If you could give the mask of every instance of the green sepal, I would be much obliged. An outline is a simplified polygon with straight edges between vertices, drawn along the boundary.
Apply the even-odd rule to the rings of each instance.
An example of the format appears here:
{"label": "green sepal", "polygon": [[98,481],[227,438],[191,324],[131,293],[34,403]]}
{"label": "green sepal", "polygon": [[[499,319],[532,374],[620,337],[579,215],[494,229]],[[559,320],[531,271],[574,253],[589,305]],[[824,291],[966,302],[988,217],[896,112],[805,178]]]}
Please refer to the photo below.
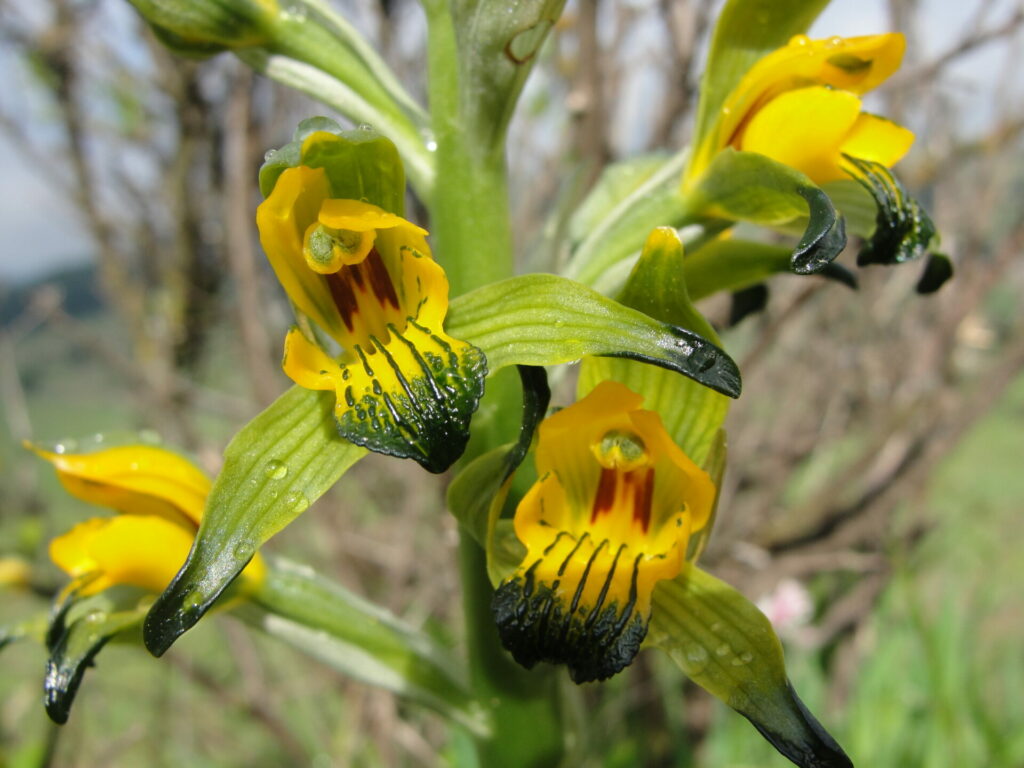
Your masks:
{"label": "green sepal", "polygon": [[145,607],[109,612],[99,607],[93,607],[76,616],[68,622],[50,650],[44,681],[44,707],[50,719],[59,724],[65,723],[85,672],[103,646],[117,635],[141,627],[145,614]]}
{"label": "green sepal", "polygon": [[811,274],[822,270],[840,254],[846,243],[845,223],[826,194],[803,173],[758,153],[740,151],[727,147],[718,153],[687,200],[687,204],[706,215],[770,226],[781,226],[798,219],[807,219],[806,227],[791,256],[790,269],[799,274]]}
{"label": "green sepal", "polygon": [[646,645],[662,649],[688,677],[747,718],[776,749],[796,764],[805,768],[852,768],[852,763],[840,747],[801,702],[786,677],[782,647],[769,621],[751,602],[730,586],[692,565],[688,565],[677,579],[659,582],[654,591],[651,620]]}
{"label": "green sepal", "polygon": [[[766,54],[785,45],[793,35],[805,32],[830,0],[728,0],[718,15],[700,87],[700,96],[693,147],[701,146],[709,133],[717,124],[722,105],[750,68]],[[723,146],[725,142],[716,142],[714,146]]]}
{"label": "green sepal", "polygon": [[[621,359],[587,357],[581,367],[578,391],[580,398],[605,379],[616,380],[644,396],[644,407],[659,413],[668,433],[689,457],[699,464],[703,462],[728,410],[728,398],[694,380],[679,376],[673,371]],[[621,303],[654,319],[691,330],[714,342],[719,342],[716,332],[694,306],[687,289],[687,263],[679,237],[673,228],[662,227],[652,231],[619,299]]]}
{"label": "green sepal", "polygon": [[463,97],[460,103],[467,125],[477,136],[478,146],[489,149],[500,148],[521,90],[537,58],[538,52],[561,14],[566,0],[539,0],[523,3],[510,3],[505,0],[455,0],[450,3],[452,23],[456,34],[460,79],[459,88]]}
{"label": "green sepal", "polygon": [[[685,262],[686,281],[691,299],[696,302],[721,291],[735,292],[756,285],[777,274],[791,272],[791,248],[733,238],[717,238],[703,245],[695,251],[688,253]],[[830,262],[817,275],[834,280],[855,290],[858,285],[856,276],[837,262]]]}
{"label": "green sepal", "polygon": [[383,609],[353,594],[340,585],[315,573],[306,566],[275,560],[268,563],[267,577],[249,603],[234,608],[234,614],[249,624],[343,673],[370,685],[388,690],[408,699],[430,707],[478,735],[486,735],[489,729],[484,710],[474,700],[454,658],[425,634],[414,629]]}
{"label": "green sepal", "polygon": [[[489,578],[495,587],[522,560],[521,556],[513,561],[509,558],[523,548],[510,529],[501,529],[499,518],[515,471],[526,457],[538,425],[545,415],[550,401],[550,391],[544,369],[530,366],[518,366],[523,392],[523,416],[517,441],[497,448],[473,460],[455,477],[447,492],[448,508],[460,523],[485,550]],[[508,533],[515,543],[508,541]]]}
{"label": "green sepal", "polygon": [[728,453],[726,432],[724,428],[718,430],[711,441],[710,445],[701,462],[703,469],[708,473],[715,488],[715,495],[710,514],[704,526],[692,534],[687,545],[686,561],[696,564],[705,548],[712,532],[717,515],[718,504],[721,498],[722,484],[726,466]]}
{"label": "green sepal", "polygon": [[658,321],[609,299],[572,280],[548,274],[531,274],[497,282],[458,297],[451,302],[445,329],[451,335],[476,345],[485,353],[491,373],[512,364],[541,366],[572,362],[589,355],[626,358],[662,367],[684,375],[730,397],[738,397],[741,390],[740,374],[736,365],[724,351],[694,332]]}
{"label": "green sepal", "polygon": [[902,185],[884,165],[843,154],[843,156],[857,171],[851,174],[872,196],[877,207],[875,231],[859,251],[857,260],[859,267],[871,264],[896,264],[919,258],[925,254],[937,232],[932,220],[916,200],[910,196]]}
{"label": "green sepal", "polygon": [[245,426],[226,447],[224,467],[214,482],[197,535],[186,563],[149,612],[143,629],[146,646],[156,656],[162,655],[178,637],[194,625],[253,557],[257,549],[323,495],[367,451],[339,437],[334,426],[334,393],[317,392],[294,386]]}
{"label": "green sepal", "polygon": [[[371,128],[361,127],[351,130],[344,130],[334,121],[325,117],[315,117],[302,120],[295,130],[292,141],[280,149],[269,152],[259,172],[259,186],[264,199],[271,194],[278,178],[284,170],[301,165],[314,168],[323,168],[327,175],[332,198],[363,200],[397,215],[404,215],[405,179],[403,166],[395,145],[386,137]],[[315,133],[326,133],[335,138],[305,143]]]}
{"label": "green sepal", "polygon": [[174,53],[184,58],[197,59],[205,59],[223,52],[229,49],[226,45],[213,42],[191,40],[180,35],[169,29],[152,24],[150,24],[150,28],[157,40]]}
{"label": "green sepal", "polygon": [[924,268],[915,289],[920,294],[929,294],[935,292],[946,282],[953,277],[954,271],[952,261],[947,255],[940,253],[931,253],[928,257]]}
{"label": "green sepal", "polygon": [[189,55],[210,55],[229,48],[262,45],[270,39],[278,11],[276,3],[269,0],[142,0],[128,0],[162,40],[174,51]]}

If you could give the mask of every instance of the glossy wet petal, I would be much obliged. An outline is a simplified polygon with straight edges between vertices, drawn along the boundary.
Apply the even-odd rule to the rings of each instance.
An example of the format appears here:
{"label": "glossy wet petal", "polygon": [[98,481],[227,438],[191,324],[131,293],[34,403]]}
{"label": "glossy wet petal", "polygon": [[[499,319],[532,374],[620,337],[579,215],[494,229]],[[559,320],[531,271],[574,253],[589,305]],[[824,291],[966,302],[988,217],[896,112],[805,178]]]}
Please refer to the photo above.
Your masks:
{"label": "glossy wet petal", "polygon": [[646,633],[654,584],[680,573],[690,533],[706,523],[715,492],[710,479],[669,440],[657,414],[638,408],[643,399],[619,383],[603,381],[588,397],[542,422],[536,463],[541,477],[519,504],[514,519],[516,535],[528,550],[517,571],[498,588],[493,604],[501,640],[519,662],[529,667],[539,661],[565,663],[576,683],[607,678],[630,663]]}
{"label": "glossy wet petal", "polygon": [[128,514],[162,516],[176,522],[190,521],[192,525],[198,526],[211,485],[206,475],[188,460],[171,451],[149,445],[127,445],[84,454],[55,453],[32,446],[27,446],[54,466],[62,484],[69,493],[87,502]]}

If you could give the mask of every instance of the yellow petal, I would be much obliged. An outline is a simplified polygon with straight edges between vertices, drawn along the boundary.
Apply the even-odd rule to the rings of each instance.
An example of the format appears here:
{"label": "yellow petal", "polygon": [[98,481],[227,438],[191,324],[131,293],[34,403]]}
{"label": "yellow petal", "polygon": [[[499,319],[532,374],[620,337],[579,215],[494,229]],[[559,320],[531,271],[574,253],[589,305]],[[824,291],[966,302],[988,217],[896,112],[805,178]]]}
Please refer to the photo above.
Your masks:
{"label": "yellow petal", "polygon": [[173,521],[197,527],[211,486],[210,480],[188,460],[168,450],[146,445],[121,446],[86,454],[58,454],[26,444],[25,445],[55,466],[61,483],[69,493],[87,502],[132,515],[158,515]]}
{"label": "yellow petal", "polygon": [[67,533],[51,541],[50,554],[54,562],[73,578],[95,573],[95,578],[83,588],[83,595],[91,595],[115,585],[132,585],[157,594],[165,589],[186,559],[193,540],[192,532],[162,518],[150,516],[123,516],[107,519],[93,519],[80,524]]}
{"label": "yellow petal", "polygon": [[443,471],[459,456],[468,436],[468,423],[482,393],[486,362],[480,350],[443,332],[443,323],[448,307],[448,282],[442,268],[431,258],[424,230],[379,209],[357,201],[326,200],[318,222],[334,231],[359,232],[356,228],[377,224],[373,246],[360,263],[342,265],[335,273],[324,275],[341,321],[341,330],[332,334],[343,350],[337,361],[295,328],[285,341],[284,372],[305,389],[336,391],[336,417],[342,434],[356,444],[378,452],[415,459],[430,471]]}
{"label": "yellow petal", "polygon": [[327,227],[363,232],[400,227],[407,228],[424,236],[428,234],[426,230],[411,223],[398,215],[390,213],[377,206],[361,201],[346,199],[329,199],[324,201],[319,214],[319,221]]}
{"label": "yellow petal", "polygon": [[[122,516],[111,518],[93,518],[77,525],[67,533],[52,540],[50,544],[50,556],[54,563],[81,585],[80,595],[85,596],[95,594],[115,585],[135,586],[153,593],[163,592],[185,561],[192,545],[194,531],[160,517],[148,516]],[[243,590],[250,590],[264,577],[266,566],[258,554],[240,576]]]}
{"label": "yellow petal", "polygon": [[711,479],[670,440],[657,413],[640,409],[642,397],[617,382],[603,381],[582,400],[546,419],[540,426],[536,461],[540,478],[520,502],[514,517],[515,532],[528,551],[516,572],[496,591],[494,609],[501,639],[519,662],[529,667],[540,660],[566,664],[575,682],[606,678],[629,664],[646,633],[654,585],[681,572],[690,532],[706,524],[715,492]]}
{"label": "yellow petal", "polygon": [[851,130],[845,138],[840,149],[841,153],[850,155],[865,160],[873,161],[890,168],[894,165],[908,152],[914,141],[914,135],[912,131],[887,119],[867,113],[861,113]]}
{"label": "yellow petal", "polygon": [[335,390],[340,385],[334,380],[341,379],[341,367],[338,362],[329,356],[316,344],[308,340],[298,328],[294,327],[286,335],[282,367],[286,375],[301,387],[312,390]]}
{"label": "yellow petal", "polygon": [[849,177],[839,169],[840,151],[846,138],[857,122],[860,111],[860,100],[854,93],[821,87],[809,87],[783,93],[771,101],[756,113],[739,139],[739,148],[745,151],[757,152],[803,172],[816,183]]}
{"label": "yellow petal", "polygon": [[796,36],[785,46],[770,53],[757,62],[744,76],[723,103],[718,119],[706,136],[702,137],[686,172],[687,185],[694,184],[719,150],[734,144],[758,111],[781,94],[796,89],[819,85],[861,94],[875,88],[899,68],[905,48],[905,39],[900,33],[866,36],[812,40],[802,35]]}
{"label": "yellow petal", "polygon": [[328,286],[321,275],[309,268],[304,253],[304,240],[311,225],[315,224],[322,204],[330,196],[327,175],[323,170],[300,166],[285,170],[277,180],[270,196],[258,207],[256,217],[262,246],[279,281],[296,307],[333,336],[338,337],[343,331],[341,319]]}

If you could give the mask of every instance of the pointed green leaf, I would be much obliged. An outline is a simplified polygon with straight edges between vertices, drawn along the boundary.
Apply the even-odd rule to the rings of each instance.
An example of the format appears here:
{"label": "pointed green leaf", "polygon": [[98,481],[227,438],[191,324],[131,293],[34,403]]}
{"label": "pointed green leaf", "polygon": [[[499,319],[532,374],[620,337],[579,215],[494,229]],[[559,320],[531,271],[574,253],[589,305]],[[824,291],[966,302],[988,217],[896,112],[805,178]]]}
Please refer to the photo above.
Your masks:
{"label": "pointed green leaf", "polygon": [[483,709],[472,698],[465,679],[448,653],[429,638],[382,609],[353,594],[341,586],[314,573],[308,567],[275,560],[270,565],[266,579],[250,605],[242,605],[234,611],[249,624],[354,678],[430,707],[479,735],[486,734],[488,727]]}
{"label": "pointed green leaf", "polygon": [[449,487],[447,495],[448,507],[461,524],[486,551],[488,572],[492,583],[497,583],[505,576],[508,543],[498,535],[499,517],[515,471],[526,457],[538,425],[545,415],[551,397],[544,369],[527,366],[517,366],[523,386],[523,416],[518,440],[514,443],[499,447],[475,459],[458,474]]}
{"label": "pointed green leaf", "polygon": [[[669,434],[688,456],[699,464],[703,462],[728,410],[728,398],[691,379],[683,377],[672,371],[621,359],[588,357],[582,364],[579,382],[579,396],[583,396],[603,380],[615,380],[644,395],[644,407],[658,412]],[[717,333],[693,305],[687,290],[687,276],[682,244],[674,229],[662,227],[651,232],[640,258],[633,270],[619,299],[622,304],[635,309],[654,319],[691,330],[718,344]]]}
{"label": "pointed green leaf", "polygon": [[717,122],[720,110],[727,97],[754,63],[769,52],[786,44],[793,35],[804,33],[827,4],[829,0],[728,0],[719,15],[715,27],[701,84],[694,144],[699,146]]}
{"label": "pointed green leaf", "polygon": [[335,429],[333,393],[316,392],[294,386],[242,429],[226,448],[224,466],[213,485],[198,534],[186,563],[164,593],[157,600],[146,619],[144,637],[148,649],[159,657],[178,637],[196,623],[251,559],[258,548],[326,492],[367,451],[339,437]]}
{"label": "pointed green leaf", "polygon": [[561,14],[566,0],[535,0],[531,2],[510,3],[505,0],[454,0],[449,4],[456,37],[459,65],[461,108],[468,126],[476,133],[481,147],[494,148],[500,147],[520,93],[547,36]]}
{"label": "pointed green leaf", "polygon": [[513,278],[486,286],[452,300],[446,324],[446,331],[479,347],[486,355],[491,373],[511,364],[548,365],[571,362],[589,355],[621,357],[663,367],[684,375],[730,397],[738,397],[741,387],[739,370],[726,353],[696,333],[661,322],[611,300],[576,282],[552,275],[536,274]]}
{"label": "pointed green leaf", "polygon": [[782,647],[768,619],[751,603],[733,588],[690,564],[676,580],[662,581],[656,586],[647,643],[666,652],[692,680],[745,716],[783,755],[804,768],[852,768],[852,764],[841,748],[800,701],[786,678]]}
{"label": "pointed green leaf", "polygon": [[53,647],[47,664],[44,682],[44,706],[51,720],[59,724],[65,723],[85,672],[101,648],[116,635],[140,626],[146,613],[143,607],[135,610],[108,612],[97,608],[86,612],[69,623]]}
{"label": "pointed green leaf", "polygon": [[794,272],[807,274],[820,271],[842,251],[846,243],[845,225],[826,194],[802,173],[763,155],[726,148],[717,154],[687,202],[694,209],[707,215],[771,226],[779,226],[798,219],[807,218],[806,230],[792,253],[791,267]]}
{"label": "pointed green leaf", "polygon": [[[610,164],[604,169],[592,188],[573,213],[568,228],[569,239],[574,243],[578,243],[599,227],[626,198],[632,196],[673,158],[662,153],[636,157]],[[678,167],[668,174],[677,183]],[[678,189],[678,184],[673,182],[672,187]]]}
{"label": "pointed green leaf", "polygon": [[[600,206],[600,216],[592,216],[587,234],[574,249],[566,271],[567,275],[588,285],[594,285],[601,276],[620,262],[640,251],[646,238],[652,229],[659,226],[682,226],[692,220],[687,218],[685,202],[678,183],[688,154],[684,151],[666,159],[655,169],[634,186],[605,184],[598,189],[628,192],[609,209],[605,203]],[[580,215],[587,214],[587,209],[583,208]]]}
{"label": "pointed green leaf", "polygon": [[[694,252],[687,253],[685,264],[686,283],[692,300],[697,301],[722,291],[735,292],[756,285],[777,274],[791,272],[791,248],[732,238],[718,238],[707,243]],[[817,274],[856,289],[857,285],[856,277],[839,263],[831,262]]]}
{"label": "pointed green leaf", "polygon": [[[330,118],[315,117],[301,121],[294,132],[293,141],[280,149],[269,152],[259,172],[260,191],[266,199],[271,193],[283,170],[300,165],[315,168],[323,168],[327,175],[333,198],[362,200],[401,216],[404,210],[405,182],[403,166],[395,145],[387,138],[371,128],[344,130]],[[320,132],[329,134],[337,139],[305,143],[310,136]]]}
{"label": "pointed green leaf", "polygon": [[844,155],[845,159],[853,165],[857,172],[854,178],[873,196],[877,209],[875,230],[871,237],[864,245],[858,255],[858,265],[902,263],[923,256],[937,233],[933,222],[917,201],[908,195],[905,189],[886,167],[878,163]]}

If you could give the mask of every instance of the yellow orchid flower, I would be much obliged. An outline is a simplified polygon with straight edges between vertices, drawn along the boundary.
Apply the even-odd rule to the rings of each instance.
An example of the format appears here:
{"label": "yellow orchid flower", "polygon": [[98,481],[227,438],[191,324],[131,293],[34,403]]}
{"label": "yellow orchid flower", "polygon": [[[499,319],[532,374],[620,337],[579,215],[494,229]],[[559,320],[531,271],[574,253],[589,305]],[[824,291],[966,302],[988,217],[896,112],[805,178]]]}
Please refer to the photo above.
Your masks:
{"label": "yellow orchid flower", "polygon": [[578,402],[541,422],[536,457],[538,480],[518,505],[514,519],[515,533],[528,550],[518,569],[497,588],[493,606],[501,640],[521,664],[531,668],[538,660],[566,664],[574,682],[605,679],[630,664],[646,634],[655,583],[678,576],[684,565],[689,537],[708,523],[716,491],[712,480],[668,436],[657,413],[639,408],[644,398],[618,382],[604,381]]}
{"label": "yellow orchid flower", "polygon": [[[149,445],[126,445],[84,454],[57,453],[25,445],[54,466],[61,484],[72,495],[87,502],[112,509],[122,514],[112,518],[91,518],[50,542],[50,559],[73,579],[63,594],[92,595],[116,585],[132,585],[156,593],[162,592],[186,560],[199,525],[211,483],[202,471],[178,454]],[[243,593],[261,583],[266,567],[258,553],[242,573],[239,584]]]}
{"label": "yellow orchid flower", "polygon": [[700,138],[685,175],[684,190],[692,189],[718,152],[727,147],[759,153],[803,172],[817,184],[861,174],[843,158],[845,154],[890,168],[907,153],[915,137],[910,130],[880,117],[861,111],[860,96],[885,80],[900,66],[905,46],[904,36],[895,33],[859,37],[812,40],[803,34],[793,37],[787,45],[758,60],[724,101],[717,119],[704,137]]}
{"label": "yellow orchid flower", "polygon": [[[327,334],[342,350],[339,358],[295,327],[286,337],[283,370],[295,383],[307,389],[333,391],[336,395],[336,417],[343,435],[355,443],[383,453],[413,458],[432,471],[444,471],[460,454],[468,433],[468,421],[481,394],[486,362],[477,348],[444,334],[443,323],[448,307],[448,282],[442,268],[433,259],[423,229],[366,201],[332,198],[329,170],[300,164],[282,171],[256,214],[261,241],[276,274],[296,308]],[[316,130],[302,141],[300,156],[330,156],[330,146],[344,141],[338,134]]]}

